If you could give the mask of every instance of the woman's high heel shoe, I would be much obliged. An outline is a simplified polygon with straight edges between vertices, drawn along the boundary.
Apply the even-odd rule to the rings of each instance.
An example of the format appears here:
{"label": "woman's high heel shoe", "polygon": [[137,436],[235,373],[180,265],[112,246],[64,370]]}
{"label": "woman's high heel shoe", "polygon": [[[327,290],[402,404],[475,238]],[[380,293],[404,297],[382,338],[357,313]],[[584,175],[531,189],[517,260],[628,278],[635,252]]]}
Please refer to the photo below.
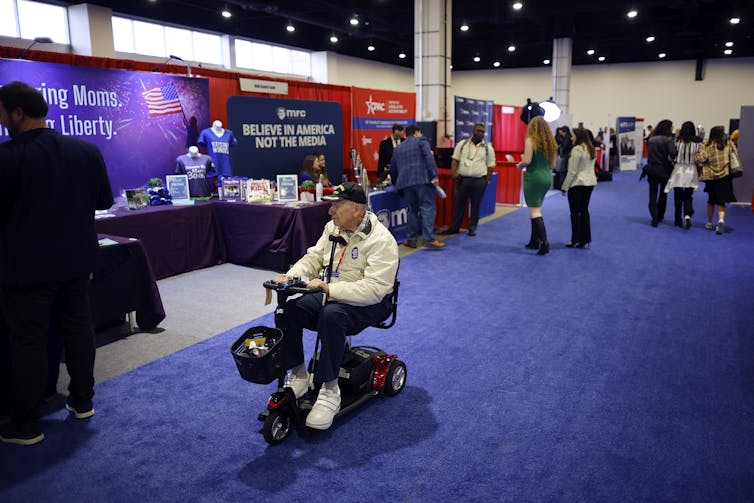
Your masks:
{"label": "woman's high heel shoe", "polygon": [[573,247],[577,246],[577,243],[574,243],[570,242],[566,244],[565,247],[569,248],[573,248]]}
{"label": "woman's high heel shoe", "polygon": [[585,248],[583,247],[589,248],[590,243],[586,242],[580,242],[582,243],[578,243],[574,246],[577,248]]}
{"label": "woman's high heel shoe", "polygon": [[537,255],[544,255],[548,253],[549,253],[549,242],[547,241],[542,241],[540,244],[539,251],[538,249]]}

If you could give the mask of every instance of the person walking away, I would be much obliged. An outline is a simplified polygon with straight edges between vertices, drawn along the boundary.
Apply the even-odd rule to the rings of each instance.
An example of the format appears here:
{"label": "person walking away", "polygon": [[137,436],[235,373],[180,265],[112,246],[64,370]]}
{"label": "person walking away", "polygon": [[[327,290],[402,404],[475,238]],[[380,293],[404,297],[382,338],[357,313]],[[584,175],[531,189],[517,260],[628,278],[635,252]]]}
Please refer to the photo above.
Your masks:
{"label": "person walking away", "polygon": [[552,171],[557,161],[557,146],[550,128],[540,115],[531,120],[528,126],[524,152],[521,162],[517,165],[521,169],[526,168],[523,185],[524,197],[529,210],[531,222],[531,239],[525,247],[538,250],[537,255],[544,255],[549,253],[549,244],[542,215],[542,206],[544,198],[552,184]]}
{"label": "person walking away", "polygon": [[0,87],[0,123],[8,130],[11,140],[0,145],[0,304],[8,326],[11,351],[11,422],[2,427],[0,439],[4,442],[31,446],[45,439],[37,421],[48,372],[48,329],[54,306],[61,311],[60,321],[70,382],[66,407],[78,420],[93,416],[95,342],[88,293],[90,275],[102,262],[94,222],[95,209],[108,209],[113,203],[112,191],[102,155],[95,145],[63,135],[47,127],[45,119],[49,108],[40,92],[23,82],[11,82]]}
{"label": "person walking away", "polygon": [[415,125],[411,125],[406,128],[406,139],[394,149],[391,163],[390,172],[392,183],[408,204],[408,218],[407,241],[403,243],[406,247],[417,248],[418,233],[422,234],[424,247],[437,249],[442,248],[446,245],[434,237],[434,225],[436,210],[436,188],[439,184],[435,160],[432,154],[428,140],[422,136],[419,128]]}
{"label": "person walking away", "polygon": [[696,135],[696,129],[692,121],[687,121],[683,124],[676,140],[677,155],[675,165],[664,190],[666,194],[672,189],[674,193],[674,226],[690,229],[692,224],[693,208],[693,193],[699,186],[698,168],[696,157],[701,140]]}
{"label": "person walking away", "polygon": [[648,159],[642,175],[647,175],[649,187],[649,210],[651,218],[651,226],[656,227],[664,218],[667,202],[666,185],[673,169],[673,162],[677,154],[676,146],[672,138],[673,130],[672,122],[668,120],[662,120],[654,127],[648,142]]}
{"label": "person walking away", "polygon": [[485,129],[483,124],[479,123],[474,125],[472,137],[461,141],[454,150],[451,163],[451,177],[456,181],[453,216],[451,226],[439,234],[448,235],[458,233],[465,213],[470,203],[470,211],[468,223],[468,236],[475,236],[478,224],[481,202],[495,166],[495,152],[491,144],[484,141]]}
{"label": "person walking away", "polygon": [[596,157],[596,152],[591,138],[591,134],[587,129],[575,128],[573,136],[573,147],[570,153],[566,177],[561,188],[561,193],[568,196],[571,221],[571,241],[565,246],[570,248],[574,247],[581,248],[588,246],[591,241],[590,217],[588,209],[592,192],[597,182],[594,168]]}
{"label": "person walking away", "polygon": [[[732,185],[732,178],[730,174],[730,160],[732,155],[737,155],[737,150],[734,144],[725,138],[724,126],[715,126],[710,130],[708,142],[701,144],[696,155],[696,161],[701,164],[702,168],[700,179],[706,183],[704,191],[708,193],[707,214],[707,222],[705,228],[709,230],[715,229],[718,235],[723,234],[724,230],[727,203],[736,201]],[[715,207],[717,207],[718,221],[715,227],[713,227],[713,219]]]}

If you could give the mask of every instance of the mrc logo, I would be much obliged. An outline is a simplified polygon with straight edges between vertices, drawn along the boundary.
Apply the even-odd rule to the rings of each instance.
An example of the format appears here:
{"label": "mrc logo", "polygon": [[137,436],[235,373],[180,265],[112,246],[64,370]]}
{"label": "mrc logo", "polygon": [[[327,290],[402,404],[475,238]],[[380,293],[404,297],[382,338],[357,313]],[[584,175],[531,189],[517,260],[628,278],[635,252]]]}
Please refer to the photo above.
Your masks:
{"label": "mrc logo", "polygon": [[282,120],[285,118],[306,118],[306,110],[300,109],[299,110],[293,109],[287,109],[284,107],[276,107],[276,114],[279,119]]}
{"label": "mrc logo", "polygon": [[376,215],[378,219],[386,228],[391,229],[407,225],[408,208],[404,207],[396,210],[383,209],[378,211]]}

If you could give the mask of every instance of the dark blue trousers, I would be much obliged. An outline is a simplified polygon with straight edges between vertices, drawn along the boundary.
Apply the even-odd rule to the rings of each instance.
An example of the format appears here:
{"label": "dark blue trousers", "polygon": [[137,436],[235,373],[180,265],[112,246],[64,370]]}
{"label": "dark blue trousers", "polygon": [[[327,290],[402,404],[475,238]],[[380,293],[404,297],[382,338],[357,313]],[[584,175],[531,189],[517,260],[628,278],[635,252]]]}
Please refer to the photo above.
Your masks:
{"label": "dark blue trousers", "polygon": [[66,364],[71,379],[69,387],[69,401],[76,406],[88,406],[94,394],[94,379],[93,375],[95,352],[95,346],[88,292],[89,278],[81,278],[72,280],[30,287],[3,287],[0,301],[8,328],[11,353],[11,416],[18,422],[34,421],[39,413],[39,407],[47,385],[49,369],[48,349],[51,314],[56,305],[60,308],[60,333],[62,333],[66,356]]}
{"label": "dark blue trousers", "polygon": [[315,382],[326,382],[337,378],[343,357],[347,335],[354,335],[370,326],[386,319],[390,312],[390,295],[377,304],[363,307],[333,302],[322,305],[323,293],[304,295],[286,302],[283,313],[276,313],[275,318],[276,326],[284,333],[283,346],[287,370],[304,362],[303,337],[303,329],[317,331],[321,340],[319,364],[314,378]]}
{"label": "dark blue trousers", "polygon": [[455,188],[453,218],[452,223],[449,229],[455,232],[459,230],[470,199],[470,207],[471,205],[468,223],[468,230],[476,230],[478,225],[481,202],[483,198],[488,182],[485,176],[476,178],[472,177],[466,177],[460,176]]}

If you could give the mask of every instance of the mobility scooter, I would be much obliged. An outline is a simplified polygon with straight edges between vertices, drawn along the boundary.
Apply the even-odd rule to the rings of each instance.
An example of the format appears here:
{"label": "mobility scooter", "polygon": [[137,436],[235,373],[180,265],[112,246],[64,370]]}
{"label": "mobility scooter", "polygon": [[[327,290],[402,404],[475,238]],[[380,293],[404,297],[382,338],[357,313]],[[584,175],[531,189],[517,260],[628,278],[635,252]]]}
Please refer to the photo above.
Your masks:
{"label": "mobility scooter", "polygon": [[[315,373],[320,342],[319,335],[315,344],[315,355],[309,362],[310,379],[308,392],[301,398],[297,400],[292,389],[283,386],[286,370],[282,359],[281,342],[285,336],[280,329],[261,326],[248,329],[232,346],[231,350],[241,378],[254,383],[267,384],[278,380],[278,390],[270,396],[266,410],[259,414],[258,419],[264,422],[262,432],[266,441],[273,445],[281,443],[294,428],[305,434],[308,429],[305,424],[307,416],[316,400],[318,390],[313,387],[312,377]],[[380,349],[369,346],[351,346],[349,336],[340,370],[339,385],[341,392],[341,407],[336,419],[361,405],[371,398],[378,395],[395,396],[401,392],[405,386],[407,373],[406,366],[395,354],[390,355]],[[296,279],[284,283],[265,282],[263,287],[277,294],[276,317],[283,314],[288,297],[298,294],[307,294],[321,292],[306,288],[306,282]],[[396,278],[391,296],[391,312],[385,320],[373,326],[384,329],[392,327],[396,320],[399,282]]]}

